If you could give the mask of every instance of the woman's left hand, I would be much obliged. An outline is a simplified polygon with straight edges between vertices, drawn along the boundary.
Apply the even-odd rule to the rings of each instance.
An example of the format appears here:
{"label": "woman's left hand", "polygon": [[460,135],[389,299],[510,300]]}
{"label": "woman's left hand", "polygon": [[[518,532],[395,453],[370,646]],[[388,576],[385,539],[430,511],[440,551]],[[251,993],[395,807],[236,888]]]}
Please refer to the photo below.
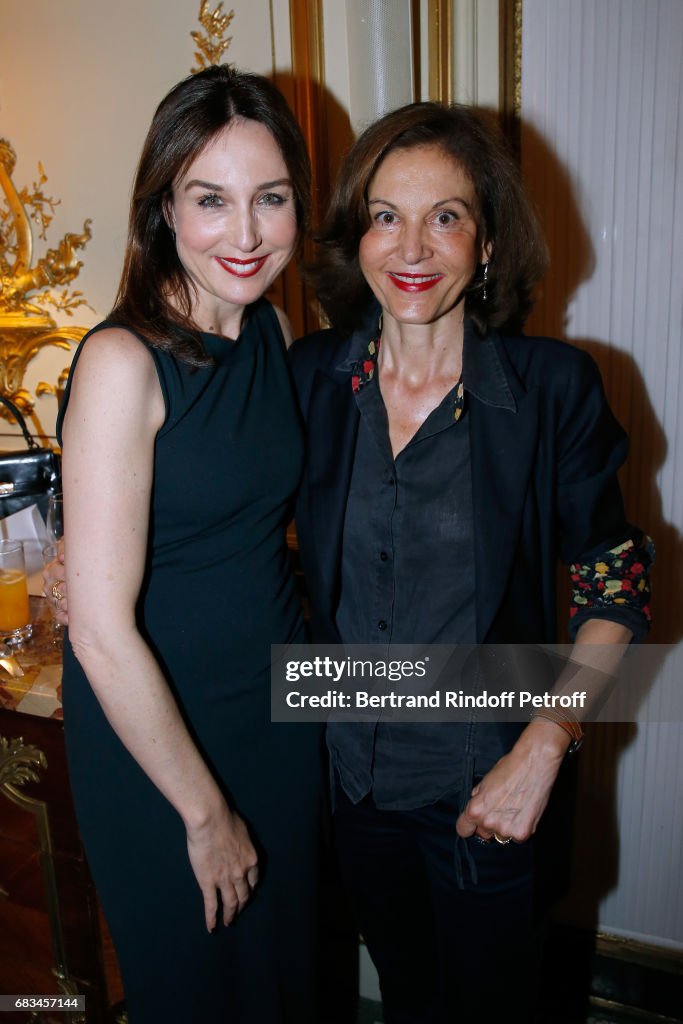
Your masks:
{"label": "woman's left hand", "polygon": [[570,741],[568,734],[554,722],[536,718],[526,728],[511,751],[501,758],[473,790],[470,800],[455,824],[458,834],[465,838],[475,834],[485,841],[497,836],[504,840],[510,838],[518,842],[526,841],[535,831],[547,804],[551,790]]}

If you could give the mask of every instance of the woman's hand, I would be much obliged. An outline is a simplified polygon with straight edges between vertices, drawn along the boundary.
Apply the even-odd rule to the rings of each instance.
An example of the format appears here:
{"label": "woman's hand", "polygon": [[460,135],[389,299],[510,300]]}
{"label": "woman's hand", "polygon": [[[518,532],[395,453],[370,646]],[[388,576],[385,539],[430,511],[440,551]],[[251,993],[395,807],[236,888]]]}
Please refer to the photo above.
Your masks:
{"label": "woman's hand", "polygon": [[217,922],[218,901],[217,892],[221,895],[223,923],[227,926],[245,906],[258,880],[258,858],[243,820],[223,804],[219,814],[200,826],[187,827],[187,842],[190,861],[203,895],[207,930],[212,932]]}
{"label": "woman's hand", "polygon": [[548,802],[549,796],[570,741],[569,735],[555,723],[544,719],[535,719],[526,728],[511,751],[501,758],[473,790],[470,800],[455,824],[458,834],[466,838],[474,834],[485,840],[490,840],[495,835],[521,842],[526,841],[535,831]]}
{"label": "woman's hand", "polygon": [[61,540],[58,545],[58,553],[56,558],[45,566],[43,570],[43,594],[50,604],[55,620],[62,625],[68,625],[67,596],[67,590],[65,578],[64,559],[64,544]]}

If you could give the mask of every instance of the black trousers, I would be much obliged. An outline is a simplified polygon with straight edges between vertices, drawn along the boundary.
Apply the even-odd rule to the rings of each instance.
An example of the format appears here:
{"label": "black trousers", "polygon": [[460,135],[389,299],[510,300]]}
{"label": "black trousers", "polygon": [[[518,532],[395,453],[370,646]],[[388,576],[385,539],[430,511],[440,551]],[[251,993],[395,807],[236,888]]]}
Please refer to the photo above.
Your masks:
{"label": "black trousers", "polygon": [[[456,842],[455,822],[458,815],[456,799],[444,799],[432,805],[408,811],[377,810],[370,795],[354,806],[337,783],[334,823],[336,847],[343,879],[354,905],[358,924],[379,975],[386,1024],[488,1024],[499,1019],[518,1024],[532,1020],[541,932],[534,883],[534,844],[465,841],[472,860]],[[458,886],[455,857],[460,855],[463,868],[463,887]],[[478,877],[475,885],[472,864]]]}

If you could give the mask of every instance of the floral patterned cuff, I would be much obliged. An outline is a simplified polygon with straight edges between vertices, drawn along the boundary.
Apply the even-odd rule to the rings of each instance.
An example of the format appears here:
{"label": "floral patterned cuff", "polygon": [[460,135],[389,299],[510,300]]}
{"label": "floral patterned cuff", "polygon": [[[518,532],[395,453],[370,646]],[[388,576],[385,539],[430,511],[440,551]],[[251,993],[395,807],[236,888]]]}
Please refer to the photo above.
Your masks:
{"label": "floral patterned cuff", "polygon": [[644,535],[639,545],[630,539],[587,563],[574,563],[570,565],[572,592],[570,606],[570,618],[589,609],[634,611],[640,614],[649,625],[651,621],[650,590],[648,572],[654,561],[655,548],[651,538]]}

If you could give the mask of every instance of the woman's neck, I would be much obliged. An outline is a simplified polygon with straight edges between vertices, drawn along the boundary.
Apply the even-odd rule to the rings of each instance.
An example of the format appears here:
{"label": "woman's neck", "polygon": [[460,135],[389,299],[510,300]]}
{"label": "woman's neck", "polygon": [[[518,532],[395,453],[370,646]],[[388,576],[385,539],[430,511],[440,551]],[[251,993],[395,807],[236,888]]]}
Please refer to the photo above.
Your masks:
{"label": "woman's neck", "polygon": [[380,375],[389,376],[402,380],[414,387],[434,380],[446,378],[453,380],[459,379],[462,369],[462,358],[464,334],[464,314],[458,310],[454,316],[445,316],[430,324],[408,324],[397,321],[384,312],[379,357]]}
{"label": "woman's neck", "polygon": [[[201,332],[231,338],[237,338],[241,332],[246,312],[246,307],[220,302],[209,302],[200,300],[195,302],[190,312],[191,320]],[[169,304],[176,308],[180,308],[173,295],[169,295]]]}

